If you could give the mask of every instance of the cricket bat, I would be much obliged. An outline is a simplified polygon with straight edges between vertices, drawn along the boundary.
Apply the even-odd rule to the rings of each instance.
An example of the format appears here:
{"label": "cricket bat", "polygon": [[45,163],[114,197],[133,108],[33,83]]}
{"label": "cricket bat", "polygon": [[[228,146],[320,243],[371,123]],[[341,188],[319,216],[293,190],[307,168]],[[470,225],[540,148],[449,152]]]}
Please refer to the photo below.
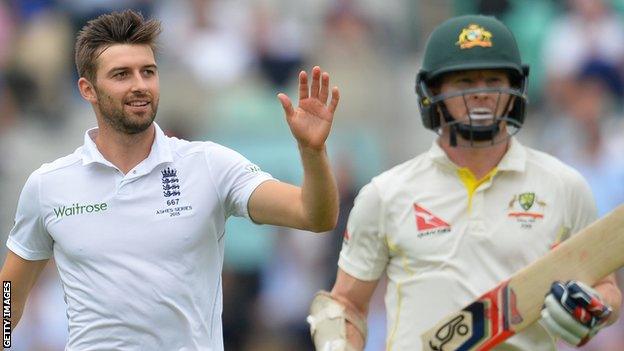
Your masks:
{"label": "cricket bat", "polygon": [[518,272],[461,310],[448,316],[432,328],[421,335],[423,351],[487,351],[524,329],[539,319],[544,300],[553,281],[577,280],[592,285],[624,265],[624,204],[559,245],[544,256]]}

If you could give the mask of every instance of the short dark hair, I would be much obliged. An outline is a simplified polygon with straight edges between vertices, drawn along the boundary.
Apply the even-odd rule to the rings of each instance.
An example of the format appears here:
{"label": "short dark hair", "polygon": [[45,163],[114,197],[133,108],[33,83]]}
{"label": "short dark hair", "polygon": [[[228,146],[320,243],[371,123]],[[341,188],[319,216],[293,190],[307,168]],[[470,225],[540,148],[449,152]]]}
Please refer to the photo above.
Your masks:
{"label": "short dark hair", "polygon": [[159,21],[153,19],[145,20],[141,13],[131,10],[126,10],[122,12],[115,12],[102,15],[89,21],[78,33],[75,48],[75,60],[78,73],[80,77],[84,77],[90,81],[95,81],[96,75],[96,61],[100,54],[107,48],[114,44],[145,44],[150,46],[154,52],[156,48],[156,40],[161,31],[161,25]]}

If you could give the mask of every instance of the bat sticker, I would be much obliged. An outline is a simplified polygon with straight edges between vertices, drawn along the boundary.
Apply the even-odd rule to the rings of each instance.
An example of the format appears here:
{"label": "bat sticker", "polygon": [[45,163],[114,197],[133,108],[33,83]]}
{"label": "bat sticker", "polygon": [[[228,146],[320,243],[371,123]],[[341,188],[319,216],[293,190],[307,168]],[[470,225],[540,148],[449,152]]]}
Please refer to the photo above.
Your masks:
{"label": "bat sticker", "polygon": [[517,308],[515,292],[509,286],[506,280],[495,289],[483,295],[476,301],[464,308],[455,316],[437,329],[428,343],[431,351],[464,351],[488,349],[491,340],[497,340],[501,335],[507,337],[512,334],[511,325],[521,323],[523,319]]}

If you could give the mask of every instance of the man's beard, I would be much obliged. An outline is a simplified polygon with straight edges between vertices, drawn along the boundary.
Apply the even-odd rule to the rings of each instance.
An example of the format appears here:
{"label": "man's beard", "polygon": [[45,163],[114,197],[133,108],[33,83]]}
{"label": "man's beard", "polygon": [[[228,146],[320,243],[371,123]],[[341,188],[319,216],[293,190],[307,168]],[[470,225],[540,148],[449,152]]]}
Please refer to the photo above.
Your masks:
{"label": "man's beard", "polygon": [[[118,108],[113,101],[110,96],[96,89],[96,93],[98,98],[100,112],[105,122],[111,126],[115,130],[130,135],[138,134],[148,129],[154,121],[157,111],[158,100],[151,98],[150,106],[152,107],[151,116],[148,118],[135,117],[123,110],[124,103],[121,108]],[[136,94],[135,97],[139,98],[148,96],[143,94],[143,95]],[[150,114],[149,110],[147,113]]]}

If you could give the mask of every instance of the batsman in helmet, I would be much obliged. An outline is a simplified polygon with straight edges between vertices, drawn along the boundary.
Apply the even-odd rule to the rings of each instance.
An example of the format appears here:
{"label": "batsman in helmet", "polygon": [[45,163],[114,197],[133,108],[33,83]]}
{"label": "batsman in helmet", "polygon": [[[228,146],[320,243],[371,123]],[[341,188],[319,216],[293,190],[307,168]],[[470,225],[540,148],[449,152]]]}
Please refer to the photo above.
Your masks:
{"label": "batsman in helmet", "polygon": [[[362,350],[366,343],[368,305],[379,281],[385,282],[386,332],[386,350],[422,350],[420,335],[448,314],[459,309],[516,272],[542,256],[558,244],[596,219],[596,207],[587,183],[578,172],[551,156],[523,145],[514,137],[525,121],[529,67],[524,65],[513,33],[495,17],[469,15],[449,19],[434,29],[426,44],[422,66],[417,74],[415,88],[424,127],[439,134],[429,150],[375,177],[360,190],[350,214],[339,260],[336,282],[330,292],[320,291],[312,300],[308,322],[317,351]],[[588,342],[600,329],[616,320],[620,312],[621,294],[612,275],[592,287],[576,281],[554,282],[545,302],[541,320],[498,346],[497,350],[553,351],[559,338],[575,346]],[[445,350],[443,337],[435,350]]]}
{"label": "batsman in helmet", "polygon": [[[492,18],[481,17],[479,21],[464,26],[465,17],[452,20],[437,28],[431,35],[428,41],[423,64],[417,76],[416,87],[423,126],[439,133],[443,139],[448,139],[450,146],[486,147],[496,143],[506,142],[508,138],[520,129],[524,121],[527,98],[527,88],[529,67],[522,64],[519,51],[512,33],[501,23]],[[472,103],[470,99],[488,100],[488,103]],[[445,84],[442,92],[443,83],[449,83],[449,76],[458,80],[452,84]],[[482,82],[476,82],[482,75],[486,75]]]}

